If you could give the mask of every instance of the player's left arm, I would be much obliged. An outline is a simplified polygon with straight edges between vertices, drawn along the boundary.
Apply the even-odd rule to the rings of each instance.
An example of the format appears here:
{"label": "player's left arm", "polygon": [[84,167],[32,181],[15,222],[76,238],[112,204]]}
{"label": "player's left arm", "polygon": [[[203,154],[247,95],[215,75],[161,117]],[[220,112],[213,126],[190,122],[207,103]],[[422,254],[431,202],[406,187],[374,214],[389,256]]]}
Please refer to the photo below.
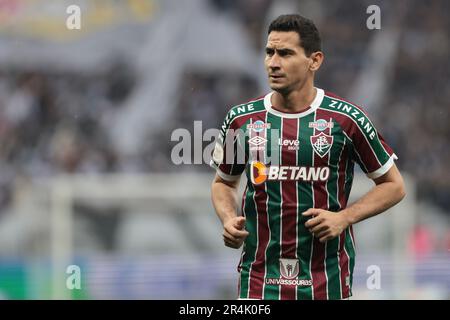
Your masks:
{"label": "player's left arm", "polygon": [[303,213],[304,216],[310,216],[313,217],[304,224],[321,242],[325,242],[338,236],[349,226],[356,223],[379,214],[390,208],[402,200],[406,194],[403,179],[399,171],[394,163],[390,169],[383,175],[374,179],[375,185],[370,191],[352,205],[338,212],[333,212],[321,209],[311,208]]}

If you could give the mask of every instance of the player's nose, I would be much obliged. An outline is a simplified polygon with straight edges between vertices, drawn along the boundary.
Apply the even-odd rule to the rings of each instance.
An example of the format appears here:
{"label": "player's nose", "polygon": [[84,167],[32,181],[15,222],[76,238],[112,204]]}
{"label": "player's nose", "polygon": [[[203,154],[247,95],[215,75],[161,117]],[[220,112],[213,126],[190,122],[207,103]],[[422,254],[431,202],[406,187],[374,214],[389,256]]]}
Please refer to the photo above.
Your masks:
{"label": "player's nose", "polygon": [[279,69],[281,67],[280,60],[278,56],[279,55],[274,54],[270,59],[268,63],[268,67],[272,69]]}
{"label": "player's nose", "polygon": [[269,68],[272,69],[279,69],[280,67],[280,60],[276,58],[272,57],[269,62]]}

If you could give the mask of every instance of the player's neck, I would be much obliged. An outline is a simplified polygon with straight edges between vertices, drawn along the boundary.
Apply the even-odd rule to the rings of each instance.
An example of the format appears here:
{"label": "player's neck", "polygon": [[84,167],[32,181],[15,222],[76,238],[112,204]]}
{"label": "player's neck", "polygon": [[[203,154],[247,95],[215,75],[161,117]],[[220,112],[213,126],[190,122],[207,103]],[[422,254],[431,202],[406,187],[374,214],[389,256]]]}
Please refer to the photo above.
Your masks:
{"label": "player's neck", "polygon": [[298,113],[308,109],[315,98],[317,93],[317,90],[312,83],[310,85],[306,85],[298,90],[295,90],[285,94],[284,93],[276,92],[274,93],[271,101],[274,107],[281,111],[292,113]]}

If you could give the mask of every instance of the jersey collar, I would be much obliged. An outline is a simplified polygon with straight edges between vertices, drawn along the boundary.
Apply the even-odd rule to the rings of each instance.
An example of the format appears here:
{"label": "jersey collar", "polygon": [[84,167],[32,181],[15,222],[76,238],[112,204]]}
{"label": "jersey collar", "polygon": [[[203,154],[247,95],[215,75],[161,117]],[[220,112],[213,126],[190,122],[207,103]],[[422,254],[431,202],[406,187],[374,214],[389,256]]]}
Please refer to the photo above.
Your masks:
{"label": "jersey collar", "polygon": [[271,98],[274,93],[273,91],[267,94],[264,98],[264,105],[267,111],[277,116],[287,118],[300,118],[312,113],[313,112],[320,106],[323,100],[324,96],[324,90],[319,88],[316,88],[317,90],[315,99],[313,101],[308,109],[302,112],[298,113],[287,113],[279,111],[273,108],[271,101]]}

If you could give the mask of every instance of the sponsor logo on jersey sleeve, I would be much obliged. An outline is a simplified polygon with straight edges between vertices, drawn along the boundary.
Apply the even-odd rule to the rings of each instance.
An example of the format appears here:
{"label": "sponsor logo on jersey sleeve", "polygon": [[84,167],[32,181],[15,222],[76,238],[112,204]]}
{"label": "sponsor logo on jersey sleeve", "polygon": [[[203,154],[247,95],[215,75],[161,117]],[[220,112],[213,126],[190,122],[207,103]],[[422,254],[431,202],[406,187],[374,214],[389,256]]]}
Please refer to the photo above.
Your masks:
{"label": "sponsor logo on jersey sleeve", "polygon": [[324,134],[323,132],[322,132],[317,135],[313,136],[310,137],[310,139],[311,143],[316,154],[317,154],[322,158],[329,152],[332,146],[334,138],[332,136]]}
{"label": "sponsor logo on jersey sleeve", "polygon": [[333,110],[338,110],[350,116],[355,120],[357,124],[366,136],[367,136],[372,140],[378,135],[373,125],[367,116],[360,110],[353,105],[331,99],[328,108],[335,109]]}

